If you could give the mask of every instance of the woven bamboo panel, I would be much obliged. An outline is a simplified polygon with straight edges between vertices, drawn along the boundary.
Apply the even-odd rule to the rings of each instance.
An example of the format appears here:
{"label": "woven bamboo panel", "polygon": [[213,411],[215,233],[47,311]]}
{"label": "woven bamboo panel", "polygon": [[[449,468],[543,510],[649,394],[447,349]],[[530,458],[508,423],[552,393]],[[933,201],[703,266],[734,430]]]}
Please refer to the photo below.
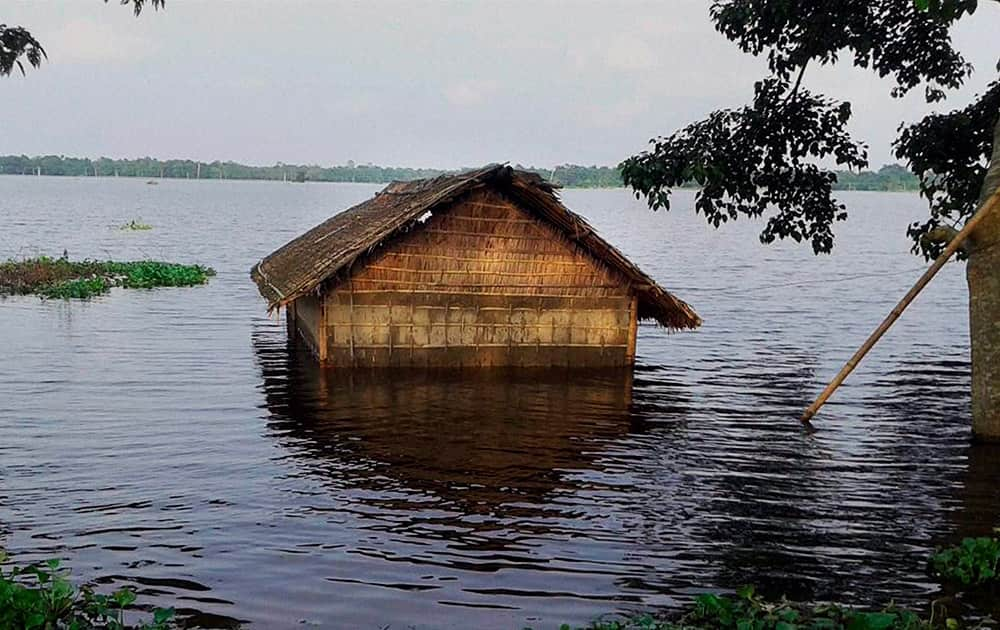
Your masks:
{"label": "woven bamboo panel", "polygon": [[567,237],[494,192],[482,190],[427,220],[425,225],[358,267],[350,277],[325,296],[324,313],[328,364],[346,366],[426,365],[431,366],[574,365],[587,366],[622,365],[629,363],[630,325],[634,315],[628,280],[574,245]]}

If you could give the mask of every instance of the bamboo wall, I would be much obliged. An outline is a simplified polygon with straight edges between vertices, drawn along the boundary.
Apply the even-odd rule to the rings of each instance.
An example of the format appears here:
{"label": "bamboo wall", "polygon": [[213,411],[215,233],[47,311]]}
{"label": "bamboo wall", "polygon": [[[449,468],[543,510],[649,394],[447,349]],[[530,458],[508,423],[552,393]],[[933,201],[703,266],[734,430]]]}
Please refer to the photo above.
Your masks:
{"label": "bamboo wall", "polygon": [[321,328],[323,302],[319,298],[313,295],[307,295],[297,300],[290,306],[287,314],[290,332],[300,337],[321,360],[325,359],[324,349],[325,341],[320,335],[326,331]]}
{"label": "bamboo wall", "polygon": [[475,193],[446,212],[430,217],[425,225],[357,267],[350,278],[325,295],[320,316],[326,327],[313,334],[320,345],[325,334],[325,353],[318,353],[327,364],[338,366],[556,366],[617,366],[630,364],[634,357],[636,305],[625,279],[578,248],[560,232],[535,219],[495,193],[484,191]]}

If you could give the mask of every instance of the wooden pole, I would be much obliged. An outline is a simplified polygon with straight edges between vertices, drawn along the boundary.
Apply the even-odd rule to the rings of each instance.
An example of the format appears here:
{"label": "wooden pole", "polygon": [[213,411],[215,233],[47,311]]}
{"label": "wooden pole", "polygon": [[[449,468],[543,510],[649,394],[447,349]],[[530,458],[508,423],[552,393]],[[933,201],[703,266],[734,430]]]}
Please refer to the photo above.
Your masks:
{"label": "wooden pole", "polygon": [[626,356],[626,361],[628,366],[635,365],[637,332],[638,321],[637,316],[638,306],[637,295],[631,297],[629,308],[629,320]]}
{"label": "wooden pole", "polygon": [[355,334],[354,323],[354,302],[353,279],[353,270],[349,268],[348,273],[351,274],[348,279],[349,281],[349,332],[350,352],[352,367],[356,367],[355,342],[354,338]]}
{"label": "wooden pole", "polygon": [[814,403],[807,408],[800,419],[805,424],[809,424],[810,421],[836,390],[853,371],[866,355],[902,314],[909,305],[964,243],[984,217],[1000,205],[1000,189],[984,202],[973,216],[950,242],[946,248],[859,349],[850,359],[836,376],[827,386]]}
{"label": "wooden pole", "polygon": [[328,328],[327,295],[322,293],[317,296],[319,303],[319,311],[317,319],[317,329],[315,333],[315,340],[318,347],[316,351],[321,365],[326,365],[328,357]]}

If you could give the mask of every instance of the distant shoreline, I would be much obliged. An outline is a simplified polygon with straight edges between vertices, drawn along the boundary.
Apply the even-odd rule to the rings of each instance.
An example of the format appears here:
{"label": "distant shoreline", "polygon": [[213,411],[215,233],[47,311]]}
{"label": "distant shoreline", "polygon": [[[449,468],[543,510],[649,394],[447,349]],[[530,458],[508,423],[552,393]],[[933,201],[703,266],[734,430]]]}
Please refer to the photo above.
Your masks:
{"label": "distant shoreline", "polygon": [[[123,159],[100,158],[95,160],[62,156],[46,156],[0,155],[0,175],[40,175],[70,177],[126,177],[150,180],[171,179],[223,180],[382,184],[419,179],[457,172],[463,169],[444,169],[389,167],[367,164],[360,165],[352,163],[337,166],[297,165],[278,163],[272,166],[254,166],[233,162],[202,162],[190,160],[160,160],[151,158]],[[549,168],[515,166],[535,173],[565,188],[580,189],[619,189],[624,187],[617,166],[585,166],[568,164]],[[900,164],[885,165],[878,171],[864,171],[860,172],[836,171],[838,182],[833,186],[835,190],[910,192],[919,190],[919,183],[916,177]]]}

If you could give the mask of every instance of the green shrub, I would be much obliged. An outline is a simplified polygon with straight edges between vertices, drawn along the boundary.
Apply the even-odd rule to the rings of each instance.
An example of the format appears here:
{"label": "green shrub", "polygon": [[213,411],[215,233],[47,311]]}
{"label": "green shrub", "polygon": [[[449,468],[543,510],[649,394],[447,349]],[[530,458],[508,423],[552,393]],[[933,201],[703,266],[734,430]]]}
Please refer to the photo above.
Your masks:
{"label": "green shrub", "polygon": [[1000,564],[1000,539],[993,537],[981,537],[977,538],[964,538],[960,545],[939,551],[931,557],[931,568],[943,578],[961,583],[966,586],[977,585],[1000,580],[998,573],[998,564]]}
{"label": "green shrub", "polygon": [[[0,628],[7,630],[48,630],[52,629],[83,630],[167,630],[174,615],[173,609],[154,609],[151,621],[137,625],[127,625],[125,620],[127,608],[135,602],[136,596],[131,590],[122,588],[109,595],[100,594],[87,587],[76,588],[68,579],[68,572],[60,569],[59,560],[50,560],[42,566],[14,567],[6,571],[0,566]],[[0,564],[6,560],[6,554],[0,549]]]}

